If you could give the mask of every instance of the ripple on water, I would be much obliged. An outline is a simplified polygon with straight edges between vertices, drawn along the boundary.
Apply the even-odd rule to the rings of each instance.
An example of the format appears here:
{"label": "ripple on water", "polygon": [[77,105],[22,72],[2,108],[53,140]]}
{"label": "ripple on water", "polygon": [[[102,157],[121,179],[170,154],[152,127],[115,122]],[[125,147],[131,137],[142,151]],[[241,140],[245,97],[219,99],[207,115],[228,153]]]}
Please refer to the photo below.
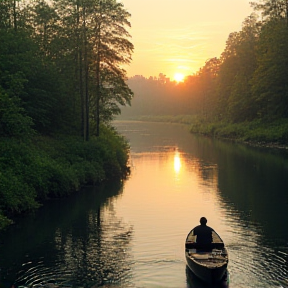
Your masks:
{"label": "ripple on water", "polygon": [[279,283],[283,283],[283,287],[287,286],[288,273],[287,254],[284,250],[288,248],[283,247],[283,251],[273,249],[273,247],[265,245],[261,242],[261,238],[262,232],[261,227],[247,221],[241,221],[239,215],[232,210],[228,212],[226,227],[228,227],[225,235],[224,235],[229,253],[229,266],[231,287],[258,287],[264,288],[281,287]]}
{"label": "ripple on water", "polygon": [[65,239],[56,233],[55,240],[57,244],[58,252],[56,257],[46,257],[45,260],[35,260],[31,259],[22,265],[22,269],[18,273],[15,286],[20,286],[32,288],[47,286],[49,284],[51,288],[53,284],[56,287],[100,287],[104,285],[113,287],[114,283],[127,283],[131,274],[131,268],[133,264],[133,259],[131,255],[129,243],[133,234],[133,229],[129,226],[124,226],[113,220],[113,216],[107,223],[102,225],[103,231],[100,231],[102,233],[99,238],[99,229],[96,227],[89,232],[87,239],[77,238],[71,233],[65,235]]}

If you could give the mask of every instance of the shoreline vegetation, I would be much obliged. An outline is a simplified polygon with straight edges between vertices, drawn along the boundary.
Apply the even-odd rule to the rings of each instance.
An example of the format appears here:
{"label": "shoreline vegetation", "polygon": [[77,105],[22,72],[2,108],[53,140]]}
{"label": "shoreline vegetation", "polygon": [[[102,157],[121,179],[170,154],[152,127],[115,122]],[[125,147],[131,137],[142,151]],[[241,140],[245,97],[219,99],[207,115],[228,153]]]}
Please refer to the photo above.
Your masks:
{"label": "shoreline vegetation", "polygon": [[174,116],[170,115],[155,116],[147,115],[143,115],[138,117],[132,117],[125,119],[118,119],[121,120],[132,120],[139,121],[160,122],[180,124],[188,125],[190,133],[197,134],[209,137],[228,140],[236,142],[248,144],[252,146],[259,146],[269,148],[285,149],[288,150],[288,119],[278,119],[272,122],[268,122],[257,120],[249,122],[237,123],[231,123],[223,121],[213,122],[208,121],[198,116],[192,115],[178,115]]}
{"label": "shoreline vegetation", "polygon": [[102,127],[102,131],[101,136],[92,138],[88,141],[83,141],[82,137],[66,136],[60,135],[52,137],[42,136],[36,136],[28,141],[20,141],[14,138],[1,138],[0,145],[1,154],[0,163],[0,189],[1,193],[0,212],[0,230],[11,224],[14,216],[29,212],[41,206],[46,199],[57,198],[64,197],[76,192],[85,184],[96,184],[111,179],[123,179],[129,174],[129,168],[127,167],[129,147],[127,141],[112,128]]}

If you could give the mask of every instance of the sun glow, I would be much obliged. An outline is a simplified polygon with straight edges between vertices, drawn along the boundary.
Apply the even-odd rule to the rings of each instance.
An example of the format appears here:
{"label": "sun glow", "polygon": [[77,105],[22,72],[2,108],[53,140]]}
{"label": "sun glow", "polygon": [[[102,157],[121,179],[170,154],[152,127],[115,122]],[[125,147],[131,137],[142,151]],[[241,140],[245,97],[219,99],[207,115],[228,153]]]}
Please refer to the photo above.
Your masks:
{"label": "sun glow", "polygon": [[176,151],[174,155],[174,170],[177,175],[180,171],[181,167],[181,162],[180,155],[178,151]]}
{"label": "sun glow", "polygon": [[177,82],[183,82],[184,78],[184,75],[181,73],[175,73],[174,76],[174,80]]}

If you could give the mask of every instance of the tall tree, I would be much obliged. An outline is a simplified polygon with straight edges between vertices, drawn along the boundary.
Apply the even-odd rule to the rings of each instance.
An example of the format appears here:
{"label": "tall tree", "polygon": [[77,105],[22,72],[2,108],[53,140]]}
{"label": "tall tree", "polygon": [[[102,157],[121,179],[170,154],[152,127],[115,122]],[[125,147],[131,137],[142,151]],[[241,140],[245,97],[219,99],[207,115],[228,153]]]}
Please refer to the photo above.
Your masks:
{"label": "tall tree", "polygon": [[206,119],[213,116],[216,105],[215,96],[215,82],[218,75],[219,71],[220,60],[216,57],[213,58],[209,59],[208,59],[205,64],[203,68],[200,69],[198,73],[199,79],[198,87],[200,88],[202,96],[201,99],[202,105],[202,114],[205,119]]}
{"label": "tall tree", "polygon": [[219,119],[223,119],[227,117],[227,110],[229,97],[230,97],[235,77],[238,71],[239,59],[237,56],[237,46],[239,42],[239,32],[234,32],[229,35],[227,40],[225,49],[221,55],[221,63],[219,69],[219,74],[217,78],[217,87],[215,92],[217,93],[217,106],[215,112],[218,116]]}
{"label": "tall tree", "polygon": [[239,33],[239,41],[236,50],[238,60],[237,71],[233,82],[230,96],[228,100],[228,116],[230,121],[236,122],[240,122],[253,119],[255,115],[255,112],[253,108],[251,96],[251,85],[250,81],[256,68],[256,49],[258,41],[260,30],[260,26],[257,20],[257,16],[253,14],[247,17],[243,23],[242,29]]}
{"label": "tall tree", "polygon": [[17,31],[19,26],[23,26],[23,22],[19,20],[23,17],[22,13],[23,7],[25,5],[21,5],[22,9],[20,9],[20,4],[21,0],[1,0],[0,3],[0,28],[3,29],[3,28],[7,29],[11,28],[15,31]]}
{"label": "tall tree", "polygon": [[257,109],[258,117],[265,118],[284,117],[288,117],[288,89],[287,85],[288,73],[288,32],[285,21],[282,19],[266,23],[262,30],[257,51],[257,68],[252,79],[252,88],[254,104]]}
{"label": "tall tree", "polygon": [[217,92],[219,100],[219,110],[226,120],[235,122],[239,122],[253,119],[254,115],[253,107],[251,101],[251,86],[250,81],[256,68],[256,49],[260,31],[260,27],[255,14],[253,14],[246,18],[241,31],[230,34],[224,51],[221,58],[222,62],[220,66],[219,78],[217,80],[218,84],[217,88],[218,88]]}
{"label": "tall tree", "polygon": [[50,55],[51,43],[58,31],[57,26],[58,16],[54,8],[52,7],[43,0],[37,0],[34,4],[31,11],[34,15],[31,17],[32,23],[31,23],[34,29],[34,36],[38,42],[42,51],[47,55]]}
{"label": "tall tree", "polygon": [[67,91],[67,101],[72,102],[74,119],[70,119],[75,123],[81,123],[81,133],[84,140],[88,140],[89,136],[89,110],[87,102],[85,99],[89,93],[88,88],[89,59],[92,49],[89,45],[88,39],[89,33],[87,32],[88,28],[86,24],[86,19],[89,14],[87,11],[91,5],[91,1],[87,0],[54,0],[54,6],[59,16],[61,29],[59,29],[57,42],[55,42],[55,49],[56,64],[67,82],[66,87],[69,87],[69,91]]}
{"label": "tall tree", "polygon": [[[122,3],[120,3],[115,0],[95,0],[92,21],[92,30],[94,34],[92,38],[95,54],[94,58],[95,88],[95,92],[93,100],[95,109],[94,112],[96,124],[96,135],[99,136],[101,112],[101,103],[103,107],[102,111],[107,111],[108,106],[111,105],[111,101],[114,97],[114,104],[129,104],[133,94],[125,81],[126,79],[126,71],[122,68],[123,64],[128,64],[131,60],[131,55],[134,48],[132,43],[129,40],[130,35],[126,29],[126,27],[130,27],[130,23],[128,20],[130,13],[125,10]],[[113,108],[112,114],[117,111]]]}

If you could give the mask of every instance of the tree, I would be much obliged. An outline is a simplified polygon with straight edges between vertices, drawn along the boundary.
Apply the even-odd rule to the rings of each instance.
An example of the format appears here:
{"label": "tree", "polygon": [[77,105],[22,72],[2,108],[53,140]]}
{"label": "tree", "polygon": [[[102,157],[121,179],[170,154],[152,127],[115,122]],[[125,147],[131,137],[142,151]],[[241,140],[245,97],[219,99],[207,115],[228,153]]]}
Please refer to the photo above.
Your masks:
{"label": "tree", "polygon": [[284,18],[288,19],[288,0],[258,0],[258,2],[252,2],[251,5],[254,9],[256,11],[261,11],[261,16],[262,14],[263,21],[274,19]]}
{"label": "tree", "polygon": [[43,0],[37,0],[31,8],[31,11],[33,14],[30,20],[34,30],[34,36],[39,44],[39,45],[45,55],[50,55],[51,43],[58,31],[57,22],[59,19],[57,14],[54,8],[49,5]]}
{"label": "tree", "polygon": [[233,83],[231,87],[231,93],[228,100],[228,114],[229,120],[236,122],[240,122],[248,120],[252,120],[255,116],[255,112],[253,108],[251,93],[251,79],[256,68],[256,49],[258,42],[260,30],[260,26],[257,20],[257,16],[253,14],[247,17],[243,23],[242,29],[239,33],[239,41],[236,47],[236,52],[238,60],[237,69]]}
{"label": "tree", "polygon": [[275,118],[288,117],[288,89],[287,85],[288,73],[288,31],[284,20],[279,19],[278,21],[271,21],[265,24],[266,25],[262,28],[257,51],[257,68],[252,79],[252,89],[254,104],[257,109],[257,116],[261,118]]}
{"label": "tree", "polygon": [[92,99],[94,106],[94,114],[96,125],[96,135],[99,136],[100,119],[101,117],[101,104],[102,106],[102,111],[106,111],[113,107],[110,115],[120,112],[114,106],[118,104],[122,105],[129,104],[133,94],[126,82],[126,71],[122,68],[123,64],[128,64],[131,60],[131,55],[134,48],[132,43],[129,40],[130,35],[126,29],[126,26],[130,27],[130,23],[127,19],[131,16],[124,8],[122,3],[120,3],[115,0],[102,0],[104,1],[95,0],[94,5],[94,9],[91,21],[93,34],[92,39],[94,55],[94,62],[93,66],[95,78],[95,92]]}
{"label": "tree", "polygon": [[13,0],[1,0],[0,3],[0,28],[4,28],[8,29],[9,28],[13,28],[17,32],[18,22],[19,11],[17,3],[19,1]]}
{"label": "tree", "polygon": [[87,24],[87,18],[91,17],[93,4],[91,0],[54,0],[54,6],[59,16],[60,22],[57,43],[55,40],[55,52],[56,64],[63,75],[67,75],[63,78],[71,80],[68,84],[69,90],[69,96],[67,100],[73,103],[73,110],[74,118],[81,122],[81,133],[84,140],[89,140],[89,134],[89,66],[92,60],[92,47],[88,40],[90,36],[89,28]]}
{"label": "tree", "polygon": [[198,74],[199,78],[199,82],[198,84],[201,91],[202,113],[205,119],[206,118],[211,117],[214,113],[216,107],[215,92],[215,82],[219,72],[220,61],[217,57],[213,57],[215,58],[208,59],[205,64],[204,67],[199,70]]}
{"label": "tree", "polygon": [[234,122],[240,122],[253,119],[255,116],[255,112],[253,108],[251,96],[251,85],[250,81],[256,68],[256,49],[260,31],[260,26],[257,20],[257,16],[253,13],[251,16],[247,17],[243,23],[242,30],[231,34],[228,39],[225,50],[222,54],[221,59],[222,62],[220,66],[219,76],[217,80],[218,110],[221,115],[227,120]]}
{"label": "tree", "polygon": [[0,39],[2,44],[0,48],[0,84],[10,97],[8,77],[16,78],[21,76],[23,84],[17,95],[23,102],[23,106],[28,116],[32,118],[37,131],[43,133],[50,133],[59,127],[63,127],[69,123],[70,127],[81,127],[82,134],[85,140],[89,140],[89,120],[96,117],[96,134],[99,135],[99,126],[100,120],[106,122],[112,119],[116,115],[120,113],[120,105],[129,105],[133,95],[126,82],[126,72],[123,68],[123,65],[130,63],[133,46],[129,39],[130,35],[125,28],[130,26],[128,19],[131,15],[124,9],[123,4],[115,0],[56,0],[52,1],[38,0],[27,2],[16,0],[2,0],[0,4]]}

